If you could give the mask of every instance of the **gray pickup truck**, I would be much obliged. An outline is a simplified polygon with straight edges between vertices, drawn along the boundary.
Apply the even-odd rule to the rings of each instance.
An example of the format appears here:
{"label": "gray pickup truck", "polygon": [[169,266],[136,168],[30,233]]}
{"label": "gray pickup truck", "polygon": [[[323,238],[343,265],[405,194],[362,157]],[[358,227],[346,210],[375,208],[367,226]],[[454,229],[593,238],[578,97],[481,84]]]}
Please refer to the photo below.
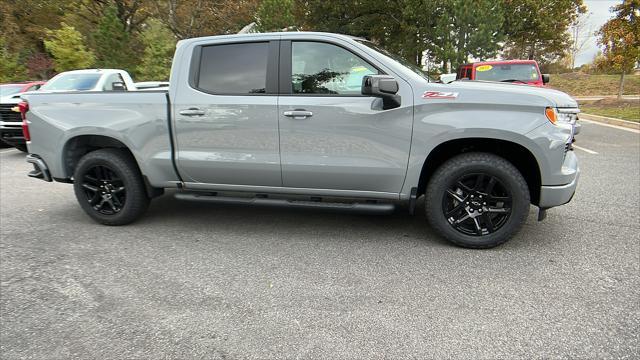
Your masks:
{"label": "gray pickup truck", "polygon": [[522,227],[532,203],[538,207],[540,220],[546,209],[568,203],[574,194],[580,170],[572,148],[578,111],[577,103],[565,93],[547,89],[501,83],[457,81],[449,84],[431,83],[420,70],[366,40],[337,34],[296,32],[215,36],[179,41],[173,62],[169,89],[156,91],[95,93],[89,92],[26,94],[23,115],[29,153],[27,160],[35,166],[29,177],[72,183],[80,205],[92,219],[109,226],[130,223],[142,215],[152,199],[171,187],[179,199],[213,202],[381,212],[391,212],[399,203],[413,213],[418,197],[425,196],[426,218],[437,232],[457,245],[474,248],[490,248],[506,241]]}

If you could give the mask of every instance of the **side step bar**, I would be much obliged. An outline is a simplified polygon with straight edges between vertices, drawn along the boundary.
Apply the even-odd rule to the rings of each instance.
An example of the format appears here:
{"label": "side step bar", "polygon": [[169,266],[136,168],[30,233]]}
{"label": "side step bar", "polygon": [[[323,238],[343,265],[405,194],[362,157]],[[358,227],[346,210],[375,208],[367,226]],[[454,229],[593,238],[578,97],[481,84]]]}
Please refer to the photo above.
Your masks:
{"label": "side step bar", "polygon": [[391,203],[345,203],[313,201],[280,199],[273,199],[267,198],[260,194],[255,197],[232,197],[212,195],[206,193],[186,192],[179,192],[175,194],[175,198],[180,200],[199,201],[226,204],[252,205],[296,208],[317,209],[326,209],[336,211],[362,212],[382,214],[387,214],[392,213],[395,209],[395,205]]}

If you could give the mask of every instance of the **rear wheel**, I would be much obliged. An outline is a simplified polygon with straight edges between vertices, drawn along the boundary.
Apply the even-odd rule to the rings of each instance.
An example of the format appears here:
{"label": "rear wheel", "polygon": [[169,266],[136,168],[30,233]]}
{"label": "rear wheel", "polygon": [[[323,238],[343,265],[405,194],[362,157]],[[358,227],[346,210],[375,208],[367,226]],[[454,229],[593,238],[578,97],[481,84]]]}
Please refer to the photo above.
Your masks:
{"label": "rear wheel", "polygon": [[491,248],[506,242],[520,229],[527,218],[530,204],[530,196],[526,181],[515,167],[503,158],[487,153],[467,153],[455,157],[446,162],[435,172],[428,185],[426,195],[426,209],[427,219],[434,228],[448,240],[460,246],[472,248]]}
{"label": "rear wheel", "polygon": [[122,225],[130,223],[139,218],[146,210],[150,201],[147,195],[142,177],[134,160],[130,154],[120,149],[101,149],[89,153],[80,159],[74,174],[74,190],[78,201],[85,212],[97,222],[107,225]]}

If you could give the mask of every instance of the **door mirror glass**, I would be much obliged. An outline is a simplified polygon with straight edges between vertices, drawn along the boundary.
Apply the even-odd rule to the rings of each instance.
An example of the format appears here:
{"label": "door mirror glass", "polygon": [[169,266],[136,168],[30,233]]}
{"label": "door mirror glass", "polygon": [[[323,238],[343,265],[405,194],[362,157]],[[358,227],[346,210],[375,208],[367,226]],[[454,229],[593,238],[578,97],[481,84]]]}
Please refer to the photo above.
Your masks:
{"label": "door mirror glass", "polygon": [[550,79],[550,78],[549,74],[542,74],[542,78],[543,84],[545,84],[549,83]]}
{"label": "door mirror glass", "polygon": [[387,75],[368,75],[363,77],[361,93],[368,96],[378,97],[383,99],[383,109],[390,109],[399,107],[401,103],[401,99],[399,95],[397,95],[399,88],[397,81],[392,77]]}
{"label": "door mirror glass", "polygon": [[126,87],[124,83],[122,82],[112,82],[112,90],[117,91],[125,91],[126,89]]}

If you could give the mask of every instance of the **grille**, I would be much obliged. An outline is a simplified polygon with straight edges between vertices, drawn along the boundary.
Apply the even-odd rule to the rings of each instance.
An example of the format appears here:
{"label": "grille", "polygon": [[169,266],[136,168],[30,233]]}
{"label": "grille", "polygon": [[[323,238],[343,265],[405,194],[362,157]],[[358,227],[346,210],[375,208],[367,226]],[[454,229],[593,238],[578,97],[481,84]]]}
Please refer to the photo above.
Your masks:
{"label": "grille", "polygon": [[0,121],[11,122],[20,122],[22,121],[20,113],[12,111],[11,108],[12,108],[18,105],[16,104],[0,104]]}

